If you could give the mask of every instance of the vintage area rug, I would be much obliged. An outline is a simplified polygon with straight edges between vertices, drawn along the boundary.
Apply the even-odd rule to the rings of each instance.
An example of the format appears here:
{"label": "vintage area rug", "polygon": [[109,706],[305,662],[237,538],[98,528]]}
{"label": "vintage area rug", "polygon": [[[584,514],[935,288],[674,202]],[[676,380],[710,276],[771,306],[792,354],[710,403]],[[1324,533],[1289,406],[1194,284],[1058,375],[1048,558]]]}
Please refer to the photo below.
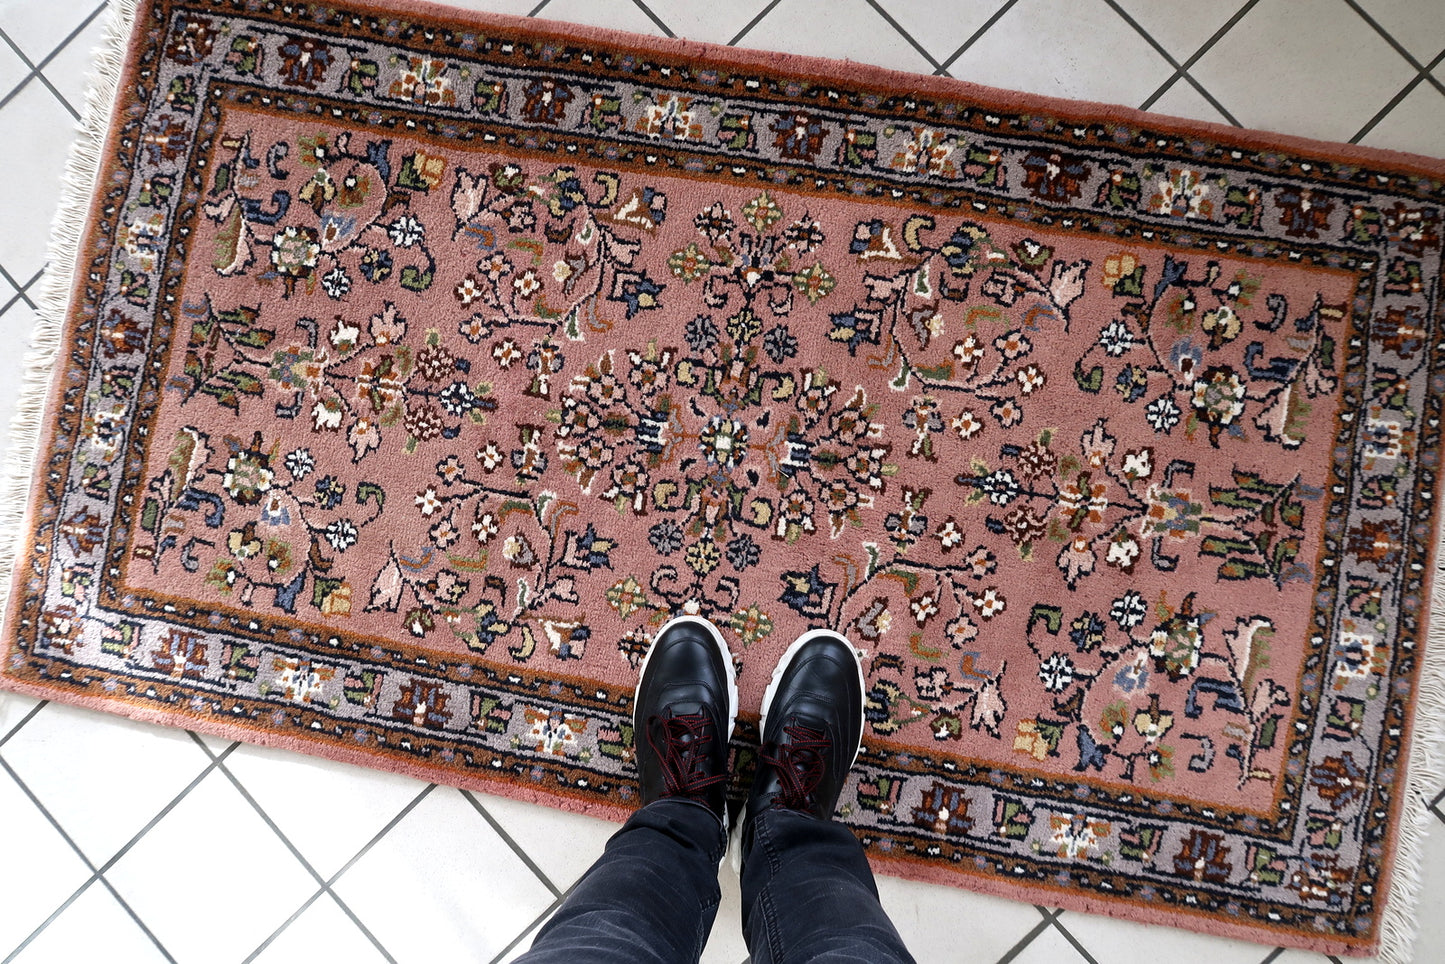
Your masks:
{"label": "vintage area rug", "polygon": [[752,717],[777,656],[806,627],[837,626],[867,653],[867,742],[841,809],[883,871],[1056,905],[1334,953],[1407,955],[1420,803],[1405,771],[1424,781],[1442,704],[1438,642],[1427,648],[1445,373],[1441,296],[1445,162],[1278,138],[836,64],[449,11],[236,0],[147,0],[70,170],[76,194],[53,259],[76,268],[40,333],[8,530],[18,536],[0,685],[40,696],[619,818],[634,806],[630,694],[653,631],[675,611],[698,611],[725,627]]}

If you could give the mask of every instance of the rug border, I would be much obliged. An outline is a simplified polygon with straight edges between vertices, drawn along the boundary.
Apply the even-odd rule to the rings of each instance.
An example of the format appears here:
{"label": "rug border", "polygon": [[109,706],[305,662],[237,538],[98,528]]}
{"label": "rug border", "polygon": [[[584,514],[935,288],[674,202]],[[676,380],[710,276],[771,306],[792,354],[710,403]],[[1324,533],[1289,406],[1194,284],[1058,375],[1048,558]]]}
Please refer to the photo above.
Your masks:
{"label": "rug border", "polygon": [[455,25],[489,24],[564,41],[586,40],[648,50],[674,57],[704,58],[741,67],[799,75],[806,79],[836,82],[847,87],[868,86],[891,87],[895,93],[929,94],[956,100],[977,100],[1024,113],[1033,112],[1057,120],[1099,123],[1108,120],[1163,134],[1186,136],[1202,135],[1220,144],[1258,152],[1280,151],[1338,163],[1380,164],[1445,183],[1445,157],[1347,143],[1140,110],[1117,104],[1016,91],[954,78],[919,74],[842,58],[835,59],[750,47],[737,47],[679,37],[663,37],[552,19],[464,9],[424,0],[332,0],[355,9],[396,14],[403,5],[421,15]]}
{"label": "rug border", "polygon": [[[1445,159],[1187,119],[1110,104],[1016,92],[949,78],[914,74],[856,62],[638,34],[607,28],[450,7],[424,0],[405,0],[405,10],[372,0],[358,0],[345,6],[389,14],[406,13],[448,23],[500,28],[568,42],[589,41],[679,57],[703,58],[737,67],[792,74],[852,86],[868,85],[995,104],[1001,109],[1038,112],[1056,120],[1119,123],[1163,134],[1197,136],[1256,152],[1282,151],[1331,162],[1380,164],[1405,173],[1445,181]],[[12,572],[27,550],[18,535],[29,530],[34,459],[49,436],[51,388],[64,376],[56,366],[76,285],[76,262],[93,233],[86,219],[112,127],[115,99],[140,5],[149,0],[111,0],[101,45],[96,49],[79,130],[63,170],[61,200],[51,226],[47,255],[49,267],[36,300],[36,315],[0,482],[0,611],[8,624]],[[1408,962],[1418,928],[1415,913],[1420,900],[1425,839],[1434,822],[1425,796],[1445,781],[1445,512],[1436,512],[1436,568],[1429,578],[1432,608],[1419,675],[1407,757],[1404,800],[1396,802],[1397,840],[1387,873],[1377,961]],[[1227,924],[1212,917],[1196,923],[1190,915],[1120,905],[1010,882],[1006,889],[987,878],[967,877],[968,890],[1021,901],[1031,896],[1049,904],[1120,919],[1243,939],[1262,947],[1261,938],[1285,938],[1283,945],[1355,956],[1369,946],[1342,946],[1337,938],[1274,934],[1260,926]],[[478,780],[474,788],[617,822],[629,811],[507,783]],[[288,749],[375,769],[375,759],[342,750],[242,729],[245,742]],[[924,871],[902,861],[869,858],[885,874],[958,887],[957,878]],[[236,740],[238,727],[194,719],[186,727]],[[182,725],[168,715],[127,707],[119,715],[164,725]],[[393,765],[379,768],[432,782],[435,775],[420,768]],[[115,713],[118,707],[108,701],[83,699],[61,701]],[[30,688],[7,681],[7,688],[24,693]],[[1445,489],[1443,478],[1436,485],[1437,504]]]}
{"label": "rug border", "polygon": [[131,59],[127,52],[141,0],[110,0],[104,19],[102,38],[92,52],[82,111],[62,171],[60,201],[52,219],[45,258],[46,268],[35,302],[36,321],[25,353],[17,403],[7,431],[8,446],[0,471],[0,628],[9,629],[13,575],[28,549],[19,534],[30,531],[35,460],[43,444],[50,439],[51,390],[63,377],[58,363],[71,301],[77,289],[76,264],[81,252],[89,248],[93,232],[86,222],[110,136],[119,80]]}

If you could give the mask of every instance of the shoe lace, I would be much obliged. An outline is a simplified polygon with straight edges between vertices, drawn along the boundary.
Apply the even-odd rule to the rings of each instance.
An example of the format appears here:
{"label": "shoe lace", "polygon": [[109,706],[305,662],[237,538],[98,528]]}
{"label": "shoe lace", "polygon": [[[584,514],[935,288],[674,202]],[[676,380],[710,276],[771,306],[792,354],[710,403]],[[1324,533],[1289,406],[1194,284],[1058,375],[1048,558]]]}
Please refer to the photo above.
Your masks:
{"label": "shoe lace", "polygon": [[[647,726],[647,738],[662,767],[665,793],[670,796],[696,797],[708,788],[726,780],[726,773],[705,775],[705,766],[715,729],[712,719],[703,713],[670,716],[665,719],[652,717],[662,723],[661,727]],[[659,746],[656,734],[660,731],[663,745]]]}
{"label": "shoe lace", "polygon": [[824,755],[831,743],[825,732],[797,723],[791,723],[784,726],[785,742],[773,745],[771,753],[766,747],[760,754],[761,761],[777,773],[781,790],[774,796],[771,807],[795,810],[808,810],[811,795],[823,778],[826,769]]}

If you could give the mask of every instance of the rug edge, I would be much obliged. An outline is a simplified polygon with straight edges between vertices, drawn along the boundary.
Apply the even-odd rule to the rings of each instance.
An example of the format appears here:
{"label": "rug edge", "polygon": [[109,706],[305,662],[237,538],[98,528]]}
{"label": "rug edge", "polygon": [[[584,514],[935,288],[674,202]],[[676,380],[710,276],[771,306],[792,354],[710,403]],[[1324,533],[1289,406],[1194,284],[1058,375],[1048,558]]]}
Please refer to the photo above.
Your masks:
{"label": "rug edge", "polygon": [[892,84],[897,91],[977,99],[988,104],[1022,112],[1035,111],[1068,120],[1110,120],[1187,137],[1203,136],[1228,145],[1266,151],[1287,151],[1337,163],[1381,164],[1445,183],[1445,158],[1386,148],[1354,144],[1260,128],[1243,127],[1134,108],[1119,104],[1012,90],[952,77],[922,74],[844,58],[828,58],[751,46],[733,46],[678,36],[660,36],[561,20],[465,9],[429,0],[346,0],[353,7],[400,13],[411,7],[421,16],[431,15],[448,22],[490,23],[541,35],[623,45],[818,78],[881,86]]}
{"label": "rug edge", "polygon": [[36,320],[24,358],[16,409],[8,425],[6,453],[0,471],[0,622],[8,629],[13,577],[27,546],[19,535],[28,530],[35,460],[45,436],[51,389],[60,376],[56,369],[75,283],[75,270],[88,230],[88,215],[112,121],[116,93],[127,59],[127,49],[141,0],[112,0],[106,14],[102,39],[91,54],[94,66],[88,76],[83,110],[60,177],[62,188],[59,203],[51,222],[45,260],[47,267],[35,304]]}

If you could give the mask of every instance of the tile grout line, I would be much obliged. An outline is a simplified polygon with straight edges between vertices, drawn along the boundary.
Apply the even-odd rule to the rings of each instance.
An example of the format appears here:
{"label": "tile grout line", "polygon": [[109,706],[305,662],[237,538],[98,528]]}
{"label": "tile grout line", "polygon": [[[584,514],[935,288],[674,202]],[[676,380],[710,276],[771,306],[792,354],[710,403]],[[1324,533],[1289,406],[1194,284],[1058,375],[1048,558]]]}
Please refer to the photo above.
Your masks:
{"label": "tile grout line", "polygon": [[1211,50],[1258,4],[1261,0],[1248,0],[1245,4],[1233,15],[1193,54],[1179,65],[1179,70],[1148,98],[1144,101],[1144,105],[1151,105],[1161,97],[1182,77],[1188,77],[1192,85],[1224,116],[1237,126],[1243,126],[1201,85],[1187,72]]}
{"label": "tile grout line", "polygon": [[73,850],[91,872],[91,876],[4,959],[7,964],[19,954],[93,884],[99,880],[167,960],[175,964],[175,960],[159,939],[141,919],[104,876],[104,870],[113,865],[113,860],[99,870],[69,834],[4,758],[0,756],[0,766]]}
{"label": "tile grout line", "polygon": [[[1384,40],[1414,68],[1424,74],[1428,74],[1431,68],[1423,66],[1419,60],[1365,10],[1359,4],[1356,0],[1342,0],[1362,19],[1381,36]],[[1435,85],[1445,91],[1445,87],[1436,80]],[[1438,56],[1434,62],[1438,63]]]}
{"label": "tile grout line", "polygon": [[301,915],[329,891],[324,887],[319,889],[308,898],[284,921],[249,954],[242,960],[242,964],[250,964],[293,924]]}
{"label": "tile grout line", "polygon": [[1103,0],[1104,4],[1109,7],[1137,33],[1157,51],[1179,75],[1185,72],[1174,56],[1131,15],[1115,0]]}
{"label": "tile grout line", "polygon": [[[23,63],[29,68],[29,72],[16,85],[10,92],[0,99],[0,109],[7,104],[34,78],[41,75],[46,67],[108,6],[108,0],[99,5],[83,20],[38,63],[32,64],[15,43],[6,35],[5,40],[21,58]],[[67,105],[65,98],[56,92]]]}
{"label": "tile grout line", "polygon": [[1052,924],[1089,964],[1100,964],[1097,960],[1067,928],[1060,919],[1063,915],[1062,911],[1054,916]]}
{"label": "tile grout line", "polygon": [[7,733],[0,737],[0,749],[27,723],[47,705],[49,701],[42,701],[34,707]]}
{"label": "tile grout line", "polygon": [[99,881],[119,904],[130,916],[134,922],[162,955],[171,964],[177,964],[176,960],[160,940],[138,914],[122,896],[112,883],[103,875],[96,875]]}
{"label": "tile grout line", "polygon": [[[437,784],[428,784],[353,856],[325,882],[324,886],[314,894],[285,922],[254,951],[249,960],[262,951],[323,894],[329,894],[336,899],[332,886],[425,798],[436,788]],[[363,924],[353,916],[353,921],[373,942],[384,956],[394,964],[395,960]]]}
{"label": "tile grout line", "polygon": [[[217,767],[292,855],[321,887],[321,892],[330,895],[340,908],[372,942],[380,952],[390,960],[394,960],[388,952],[342,899],[331,891],[329,883],[300,852],[243,784],[193,731],[187,731],[191,738],[206,753],[215,759]],[[278,930],[259,947],[251,956],[258,954],[282,931]]]}
{"label": "tile grout line", "polygon": [[938,60],[907,30],[876,0],[865,0],[889,25],[919,53],[936,72],[944,69]]}
{"label": "tile grout line", "polygon": [[1219,101],[1210,94],[1175,58],[1169,51],[1115,0],[1103,0],[1106,4],[1156,50],[1174,70],[1166,84],[1155,91],[1139,106],[1139,110],[1149,110],[1152,105],[1169,90],[1173,89],[1181,79],[1185,80],[1199,92],[1214,109],[1235,126],[1242,126]]}
{"label": "tile grout line", "polygon": [[499,951],[489,964],[498,964],[511,951],[516,948],[525,937],[544,920],[558,909],[576,888],[578,881],[574,883],[568,890],[557,896],[552,903],[530,922],[513,938],[511,942]]}
{"label": "tile grout line", "polygon": [[[4,30],[0,27],[0,39],[10,46],[31,72],[26,82],[31,77],[39,80],[42,85],[46,87],[72,117],[76,122],[81,119],[79,113],[53,85],[50,81],[20,49]],[[23,83],[13,91],[11,96],[16,95],[27,84]],[[4,101],[0,103],[0,108],[9,102],[9,97]]]}
{"label": "tile grout line", "polygon": [[16,290],[16,294],[0,310],[0,315],[10,309],[16,301],[23,300],[32,311],[38,310],[36,304],[28,295],[29,288],[33,286],[45,272],[47,266],[42,266],[30,280],[23,285],[14,278],[3,265],[0,265],[0,276]]}
{"label": "tile grout line", "polygon": [[953,64],[1007,13],[1011,10],[1018,0],[1005,0],[1007,1],[957,49],[947,58],[943,60],[935,75],[950,75],[949,71]]}
{"label": "tile grout line", "polygon": [[635,6],[639,9],[660,28],[667,37],[672,38],[676,37],[674,31],[656,14],[652,10],[645,2],[645,0],[632,0]]}
{"label": "tile grout line", "polygon": [[765,7],[758,12],[731,40],[727,41],[727,46],[735,46],[773,10],[778,6],[781,0],[771,0]]}
{"label": "tile grout line", "polygon": [[502,826],[484,807],[470,790],[462,789],[461,794],[526,865],[541,881],[554,896],[560,896],[562,892],[530,857],[513,839]]}
{"label": "tile grout line", "polygon": [[1050,926],[1057,914],[1039,905],[1034,905],[1036,910],[1041,914],[1042,920],[1028,932],[1009,950],[994,964],[1008,964],[1024,951],[1042,932]]}
{"label": "tile grout line", "polygon": [[[1408,83],[1350,139],[1349,143],[1357,144],[1366,136],[1425,80],[1434,80],[1431,71],[1445,59],[1445,50],[1442,50],[1427,66],[1423,67],[1414,79]],[[1437,80],[1436,86],[1440,86]]]}

